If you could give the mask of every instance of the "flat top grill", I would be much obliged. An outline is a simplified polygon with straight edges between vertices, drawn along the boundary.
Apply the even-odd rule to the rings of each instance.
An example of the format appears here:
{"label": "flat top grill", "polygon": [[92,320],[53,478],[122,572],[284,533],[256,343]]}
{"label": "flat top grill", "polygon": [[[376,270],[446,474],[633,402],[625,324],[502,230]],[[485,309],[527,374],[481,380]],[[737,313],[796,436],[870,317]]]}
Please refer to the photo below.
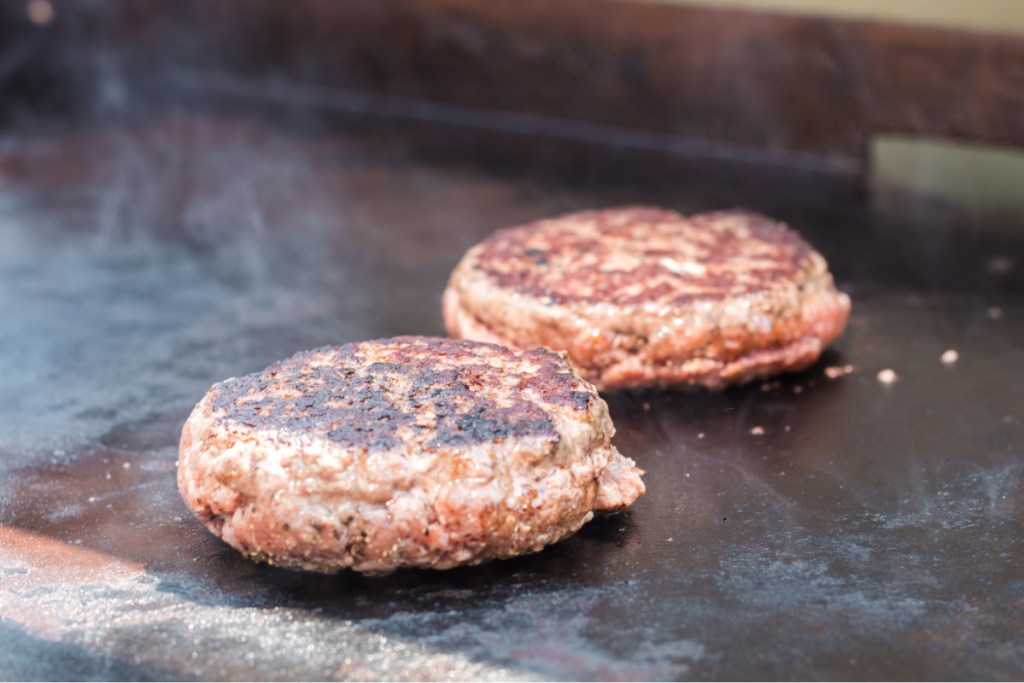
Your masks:
{"label": "flat top grill", "polygon": [[[315,120],[278,110],[240,112],[228,107],[109,127],[9,131],[0,143],[0,347],[4,364],[0,389],[0,669],[13,678],[432,678],[477,679],[1016,678],[1024,669],[1019,640],[1024,597],[1024,426],[1024,297],[1024,245],[996,223],[890,215],[872,209],[850,179],[542,140],[358,115]],[[209,385],[314,346],[400,334],[443,334],[439,301],[449,272],[466,248],[498,228],[568,210],[626,203],[658,204],[686,212],[741,206],[787,220],[825,254],[854,307],[848,331],[818,365],[803,373],[717,393],[629,392],[607,395],[617,429],[615,444],[647,471],[648,492],[629,512],[595,520],[574,537],[532,556],[447,572],[402,571],[383,578],[308,575],[252,564],[202,529],[179,500],[174,479],[177,440],[184,418]],[[875,379],[887,367],[900,376],[891,386]],[[853,371],[831,379],[825,369],[848,365]],[[959,363],[941,364],[946,349],[958,350]]]}

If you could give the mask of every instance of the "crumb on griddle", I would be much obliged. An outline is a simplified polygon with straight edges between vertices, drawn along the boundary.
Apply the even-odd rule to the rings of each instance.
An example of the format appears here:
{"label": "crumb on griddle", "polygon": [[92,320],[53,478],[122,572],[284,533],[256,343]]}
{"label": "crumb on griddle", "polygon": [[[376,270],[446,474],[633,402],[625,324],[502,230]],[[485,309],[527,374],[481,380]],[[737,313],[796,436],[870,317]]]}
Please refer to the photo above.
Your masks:
{"label": "crumb on griddle", "polygon": [[891,385],[899,381],[899,377],[895,371],[891,369],[883,369],[877,373],[877,379],[881,384]]}
{"label": "crumb on griddle", "polygon": [[850,374],[854,371],[854,366],[847,364],[842,366],[829,366],[824,369],[824,374],[830,379],[835,379]]}

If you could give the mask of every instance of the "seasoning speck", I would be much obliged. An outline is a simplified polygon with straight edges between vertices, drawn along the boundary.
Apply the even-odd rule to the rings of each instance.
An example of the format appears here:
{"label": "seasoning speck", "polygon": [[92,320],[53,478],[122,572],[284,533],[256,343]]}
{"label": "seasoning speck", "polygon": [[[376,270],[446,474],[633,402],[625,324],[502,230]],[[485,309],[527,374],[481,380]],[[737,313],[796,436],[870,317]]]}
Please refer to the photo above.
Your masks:
{"label": "seasoning speck", "polygon": [[947,349],[941,356],[941,362],[946,365],[952,365],[956,363],[959,359],[959,353],[954,349]]}
{"label": "seasoning speck", "polygon": [[756,426],[750,429],[751,434],[756,436],[760,436],[765,434],[764,428],[760,426]]}
{"label": "seasoning speck", "polygon": [[652,408],[650,403],[645,401],[642,405],[644,411],[648,411]]}
{"label": "seasoning speck", "polygon": [[1003,309],[997,306],[994,306],[989,308],[987,312],[989,317],[994,320],[1000,320],[1003,316]]}
{"label": "seasoning speck", "polygon": [[697,436],[698,439],[704,439],[705,437],[705,433],[703,432],[699,432]]}
{"label": "seasoning speck", "polygon": [[877,373],[877,380],[882,383],[888,385],[896,383],[899,379],[899,377],[893,369],[884,369]]}

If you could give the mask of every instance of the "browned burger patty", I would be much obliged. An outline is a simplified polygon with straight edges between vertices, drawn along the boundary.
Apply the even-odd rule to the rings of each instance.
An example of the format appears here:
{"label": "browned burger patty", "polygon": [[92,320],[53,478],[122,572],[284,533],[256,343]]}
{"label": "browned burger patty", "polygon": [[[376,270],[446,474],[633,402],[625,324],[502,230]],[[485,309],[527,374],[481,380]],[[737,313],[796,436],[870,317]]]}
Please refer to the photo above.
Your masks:
{"label": "browned burger patty", "polygon": [[404,566],[447,568],[536,551],[575,532],[598,511],[625,508],[644,492],[640,471],[609,442],[614,430],[606,405],[593,386],[582,380],[562,355],[542,349],[520,352],[489,344],[422,337],[403,337],[309,350],[246,377],[229,379],[212,387],[187,420],[181,437],[178,483],[185,502],[211,531],[252,559],[287,567],[330,573],[349,567],[362,572],[385,572]]}
{"label": "browned burger patty", "polygon": [[703,386],[713,389],[784,371],[807,368],[844,329],[850,309],[849,296],[836,291],[824,258],[787,226],[753,213],[735,211],[686,216],[658,208],[630,207],[571,214],[501,231],[470,249],[453,272],[444,297],[444,317],[451,336],[498,343],[518,348],[542,346],[566,351],[583,375],[602,389],[650,386]]}

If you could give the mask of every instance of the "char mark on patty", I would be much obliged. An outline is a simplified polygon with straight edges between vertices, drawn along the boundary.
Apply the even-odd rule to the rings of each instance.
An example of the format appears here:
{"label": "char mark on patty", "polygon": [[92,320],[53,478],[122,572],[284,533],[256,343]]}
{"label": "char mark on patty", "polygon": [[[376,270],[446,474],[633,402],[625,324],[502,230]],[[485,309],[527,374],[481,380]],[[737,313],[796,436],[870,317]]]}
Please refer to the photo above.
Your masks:
{"label": "char mark on patty", "polygon": [[[557,354],[542,349],[521,353],[500,347],[449,340],[439,355],[436,340],[411,337],[375,349],[373,357],[364,355],[357,344],[322,348],[304,352],[255,374],[223,382],[216,387],[212,407],[230,420],[254,429],[318,436],[369,451],[398,449],[404,443],[420,444],[430,448],[463,447],[476,443],[496,443],[519,437],[544,438],[556,444],[559,434],[548,413],[533,400],[522,395],[523,386],[530,385],[541,401],[554,407],[588,411],[594,394],[579,390],[580,384]],[[523,358],[534,367],[530,373],[508,369]]]}
{"label": "char mark on patty", "polygon": [[666,305],[681,305],[697,300],[715,300],[757,292],[775,284],[792,281],[807,264],[814,250],[792,230],[766,217],[743,211],[715,212],[686,217],[671,211],[642,207],[629,207],[621,209],[583,212],[505,230],[483,243],[473,263],[499,286],[555,303],[614,304],[627,305],[659,301]]}

